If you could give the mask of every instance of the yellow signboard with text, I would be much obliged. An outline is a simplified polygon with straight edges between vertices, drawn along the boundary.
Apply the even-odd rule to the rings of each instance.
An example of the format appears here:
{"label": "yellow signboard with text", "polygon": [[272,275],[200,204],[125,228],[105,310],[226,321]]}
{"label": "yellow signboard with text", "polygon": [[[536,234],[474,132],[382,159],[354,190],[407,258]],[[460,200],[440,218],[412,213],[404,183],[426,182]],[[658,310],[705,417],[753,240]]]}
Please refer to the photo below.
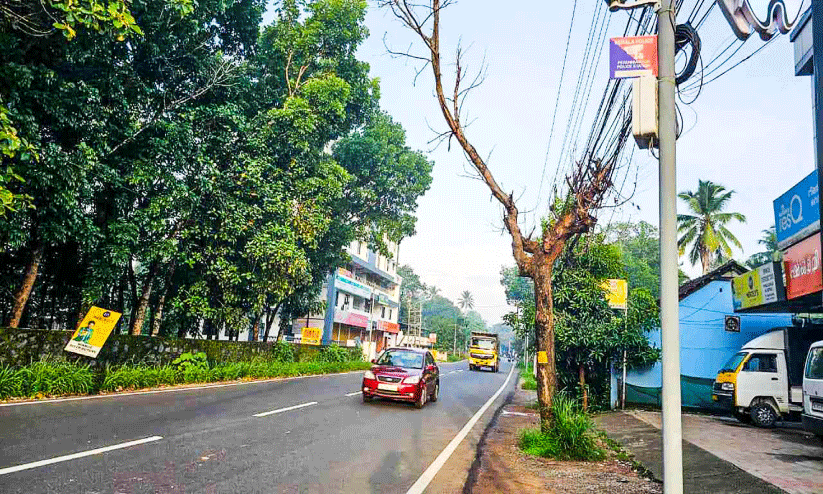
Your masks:
{"label": "yellow signboard with text", "polygon": [[90,357],[96,358],[113,329],[117,323],[121,315],[120,313],[97,307],[92,307],[81,322],[65,348],[65,351],[76,353]]}
{"label": "yellow signboard with text", "polygon": [[322,337],[322,330],[319,328],[308,327],[304,327],[302,330],[301,343],[308,345],[320,345]]}
{"label": "yellow signboard with text", "polygon": [[603,282],[602,286],[606,293],[606,299],[610,308],[623,309],[627,308],[628,285],[627,280],[619,279],[608,279]]}

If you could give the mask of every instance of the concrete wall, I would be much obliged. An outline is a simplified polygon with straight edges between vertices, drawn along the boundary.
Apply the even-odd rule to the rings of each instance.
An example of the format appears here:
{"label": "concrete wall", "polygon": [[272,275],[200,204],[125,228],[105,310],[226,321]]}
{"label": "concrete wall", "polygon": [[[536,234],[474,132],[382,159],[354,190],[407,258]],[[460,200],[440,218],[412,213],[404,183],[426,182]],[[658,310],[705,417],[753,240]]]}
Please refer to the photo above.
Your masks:
{"label": "concrete wall", "polygon": [[[713,281],[684,299],[679,303],[681,369],[684,406],[704,406],[707,399],[710,404],[710,389],[705,388],[706,380],[713,380],[721,366],[747,342],[775,327],[791,326],[791,314],[738,314],[741,319],[741,331],[737,333],[725,331],[724,321],[726,315],[734,315],[730,281]],[[627,377],[627,385],[649,390],[658,389],[662,386],[662,368],[659,362],[648,368],[629,370]],[[661,348],[661,335],[658,329],[649,333],[649,341],[657,348]],[[637,400],[637,395],[629,392],[627,401],[631,402],[633,395]],[[616,368],[616,372],[619,376],[622,369]]]}
{"label": "concrete wall", "polygon": [[[123,364],[127,363],[157,365],[168,364],[184,352],[204,352],[212,362],[235,362],[252,360],[256,357],[266,358],[271,354],[273,342],[222,341],[208,340],[154,338],[143,336],[111,335],[97,358],[93,359],[63,351],[72,333],[67,331],[58,331],[0,328],[0,365],[20,366],[48,357],[66,358],[71,361],[87,362],[97,366]],[[316,346],[291,345],[295,356],[295,360],[311,360],[322,347]],[[359,355],[359,350],[351,348],[352,355]]]}

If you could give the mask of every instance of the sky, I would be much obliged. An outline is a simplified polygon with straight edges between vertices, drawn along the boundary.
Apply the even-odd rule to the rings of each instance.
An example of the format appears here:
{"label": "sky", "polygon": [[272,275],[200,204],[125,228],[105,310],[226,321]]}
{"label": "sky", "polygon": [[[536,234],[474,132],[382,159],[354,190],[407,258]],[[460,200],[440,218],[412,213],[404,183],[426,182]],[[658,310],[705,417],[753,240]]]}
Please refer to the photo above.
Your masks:
{"label": "sky", "polygon": [[[579,1],[569,38],[573,2],[546,2],[542,0],[520,0],[503,9],[495,0],[463,0],[443,11],[441,31],[443,59],[452,61],[458,42],[466,52],[465,65],[471,73],[485,66],[485,81],[466,99],[463,122],[472,122],[465,131],[504,190],[513,192],[521,211],[528,211],[523,227],[526,232],[546,213],[548,193],[559,162],[576,148],[570,144],[561,156],[560,150],[592,20],[601,2]],[[677,191],[695,190],[699,179],[710,180],[735,191],[727,209],[745,214],[747,222],[728,226],[744,246],[734,254],[740,261],[761,250],[757,242],[763,230],[774,224],[772,201],[814,169],[811,77],[794,77],[793,48],[787,36],[779,37],[746,62],[702,88],[699,98],[690,105],[678,102],[684,119],[683,132],[677,143]],[[380,78],[382,108],[406,128],[408,146],[423,151],[435,164],[431,189],[419,201],[417,233],[401,243],[399,263],[410,265],[425,283],[439,287],[443,295],[455,301],[464,289],[472,292],[477,310],[491,326],[509,311],[499,276],[501,266],[514,264],[510,237],[503,229],[501,208],[491,197],[486,185],[475,177],[458,144],[435,146],[429,142],[445,127],[433,93],[433,77],[428,69],[415,79],[420,63],[388,55],[386,45],[398,51],[421,45],[392,15],[372,2],[365,21],[371,35],[357,52],[360,59],[370,64],[372,77]],[[626,192],[634,195],[623,208],[607,210],[599,215],[599,222],[643,220],[658,225],[658,161],[646,151],[637,149],[633,154]],[[719,10],[715,8],[699,31],[706,62],[731,40],[732,32]],[[584,122],[595,110],[608,80],[608,40],[591,51],[598,59],[587,113],[583,113]],[[624,12],[609,14],[608,36],[622,36],[628,17]],[[761,47],[763,42],[754,35],[731,62]],[[569,135],[570,143],[587,138],[590,123],[584,123],[581,134]],[[681,259],[687,275],[698,276],[701,269]],[[695,0],[686,0],[678,22],[693,5]],[[567,40],[569,47],[565,71],[561,71]],[[551,122],[557,105],[554,129]]]}

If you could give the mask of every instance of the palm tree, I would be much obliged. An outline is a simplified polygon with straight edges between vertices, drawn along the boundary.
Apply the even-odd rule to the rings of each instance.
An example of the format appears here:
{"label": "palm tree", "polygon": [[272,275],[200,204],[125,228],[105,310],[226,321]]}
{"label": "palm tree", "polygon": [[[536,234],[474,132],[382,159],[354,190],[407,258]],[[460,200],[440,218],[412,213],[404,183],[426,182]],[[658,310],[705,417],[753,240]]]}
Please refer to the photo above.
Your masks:
{"label": "palm tree", "polygon": [[458,302],[458,306],[465,311],[466,309],[470,310],[474,308],[474,302],[472,294],[466,289],[460,296]]}
{"label": "palm tree", "polygon": [[742,246],[739,241],[725,226],[731,221],[736,220],[742,222],[746,221],[744,214],[733,212],[722,212],[735,191],[727,190],[724,186],[708,181],[699,180],[697,191],[693,192],[689,191],[682,192],[677,196],[684,201],[692,214],[678,214],[678,232],[682,234],[678,242],[679,252],[682,256],[690,243],[689,261],[695,265],[699,260],[703,269],[703,274],[708,273],[713,259],[720,255],[730,258],[732,254],[730,243],[742,250]]}

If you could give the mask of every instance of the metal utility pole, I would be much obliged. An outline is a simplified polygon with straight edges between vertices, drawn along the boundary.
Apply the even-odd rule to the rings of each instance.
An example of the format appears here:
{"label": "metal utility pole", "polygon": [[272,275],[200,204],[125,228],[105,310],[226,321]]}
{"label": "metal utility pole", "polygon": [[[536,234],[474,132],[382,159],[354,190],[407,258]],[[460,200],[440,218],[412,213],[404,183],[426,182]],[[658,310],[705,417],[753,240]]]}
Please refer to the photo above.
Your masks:
{"label": "metal utility pole", "polygon": [[[815,161],[818,172],[818,190],[823,190],[823,114],[820,113],[823,108],[823,0],[812,0],[812,17],[811,21],[813,46],[812,52],[813,64],[813,75],[815,118]],[[823,212],[823,201],[820,201],[820,208]]]}
{"label": "metal utility pole", "polygon": [[374,345],[372,341],[372,319],[374,295],[372,291],[369,301],[369,314],[368,318],[369,340],[369,360],[375,358],[374,351]]}
{"label": "metal utility pole", "polygon": [[663,450],[663,485],[665,494],[683,494],[681,403],[680,374],[680,349],[678,303],[678,262],[676,211],[676,119],[675,96],[675,23],[676,13],[674,0],[661,0],[658,12],[658,69],[659,161],[660,275],[660,293],[662,348],[662,418]]}

